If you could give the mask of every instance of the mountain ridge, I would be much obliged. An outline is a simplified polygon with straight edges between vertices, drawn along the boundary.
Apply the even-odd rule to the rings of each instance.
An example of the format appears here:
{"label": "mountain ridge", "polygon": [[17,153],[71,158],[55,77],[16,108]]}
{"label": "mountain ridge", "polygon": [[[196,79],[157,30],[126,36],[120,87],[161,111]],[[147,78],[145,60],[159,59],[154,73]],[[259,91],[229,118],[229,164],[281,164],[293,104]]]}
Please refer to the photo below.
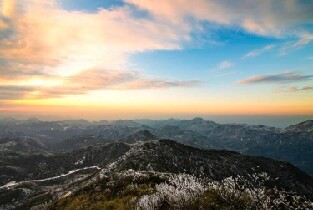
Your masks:
{"label": "mountain ridge", "polygon": [[[311,166],[313,162],[312,154],[313,150],[313,142],[312,121],[306,121],[281,129],[262,125],[228,124],[221,124],[200,118],[196,118],[191,120],[177,120],[173,119],[157,121],[142,121],[142,125],[137,121],[124,120],[112,121],[95,121],[91,122],[84,120],[44,121],[34,119],[25,121],[9,119],[0,120],[0,147],[19,152],[26,151],[30,153],[34,152],[49,153],[57,151],[68,151],[98,144],[109,143],[114,141],[135,143],[141,138],[142,140],[163,139],[170,139],[188,145],[201,148],[233,150],[244,154],[253,155],[264,156],[278,160],[286,161],[290,162],[313,176],[313,169]],[[3,144],[1,140],[6,138],[25,139],[33,139],[43,145],[44,149],[27,145],[23,148],[19,147],[9,147]],[[149,132],[149,135],[137,135],[144,131]]]}

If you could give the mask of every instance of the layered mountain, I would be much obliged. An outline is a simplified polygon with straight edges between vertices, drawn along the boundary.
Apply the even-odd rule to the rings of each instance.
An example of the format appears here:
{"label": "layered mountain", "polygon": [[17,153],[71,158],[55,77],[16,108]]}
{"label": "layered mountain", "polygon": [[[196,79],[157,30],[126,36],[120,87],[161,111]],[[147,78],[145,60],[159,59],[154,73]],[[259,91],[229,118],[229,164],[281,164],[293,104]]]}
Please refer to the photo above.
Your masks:
{"label": "layered mountain", "polygon": [[0,150],[1,152],[10,151],[18,152],[26,154],[45,154],[49,153],[46,151],[48,150],[47,146],[43,144],[40,140],[32,138],[14,137],[8,137],[0,139]]}
{"label": "layered mountain", "polygon": [[[90,122],[85,120],[43,121],[32,119],[24,121],[20,120],[8,119],[0,120],[0,138],[5,139],[30,139],[37,141],[44,146],[46,152],[61,151],[68,151],[87,146],[112,142],[114,141],[123,142],[127,142],[132,144],[138,141],[143,141],[157,139],[169,139],[195,147],[213,149],[222,149],[235,151],[245,154],[269,157],[278,160],[287,161],[291,163],[310,174],[313,175],[313,131],[312,121],[307,121],[282,129],[260,125],[228,124],[219,124],[209,120],[205,120],[201,118],[196,118],[191,120],[179,120],[173,119],[157,121],[158,120],[147,120],[133,121],[129,120],[107,121],[103,120]],[[5,145],[0,143],[0,147],[2,146],[7,148],[9,144]],[[15,147],[18,151],[20,147]],[[28,150],[32,152],[33,148]],[[14,147],[10,147],[14,151]]]}
{"label": "layered mountain", "polygon": [[75,136],[55,143],[50,146],[50,149],[54,151],[67,151],[76,150],[85,147],[99,144],[103,144],[108,142],[112,142],[113,141],[102,138],[98,136],[89,135],[86,135],[82,136]]}
{"label": "layered mountain", "polygon": [[69,171],[92,166],[98,166],[102,167],[109,163],[116,161],[123,154],[130,149],[129,145],[121,143],[112,143],[96,146],[91,146],[68,152],[49,154],[32,154],[28,155],[23,153],[8,151],[4,151],[0,153],[0,186],[12,181],[35,180],[40,179],[44,179],[48,177],[51,177],[66,173]]}
{"label": "layered mountain", "polygon": [[153,135],[147,130],[141,130],[137,132],[128,136],[125,140],[126,144],[127,143],[133,144],[136,143],[140,141],[147,142],[145,141],[156,140],[157,138],[157,137]]}
{"label": "layered mountain", "polygon": [[[290,164],[261,157],[242,155],[236,152],[200,149],[188,146],[169,140],[154,140],[135,144],[131,146],[124,143],[114,143],[88,147],[82,150],[75,150],[69,153],[47,157],[38,157],[26,160],[23,164],[27,163],[34,165],[33,170],[25,171],[25,176],[18,181],[15,176],[8,184],[0,187],[0,209],[121,209],[250,209],[277,209],[285,207],[291,209],[312,207],[313,183],[313,178]],[[34,176],[41,179],[31,179],[38,171],[41,175]],[[33,171],[35,167],[43,168],[43,170]],[[50,173],[43,173],[50,170]],[[56,170],[60,175],[55,174]],[[21,157],[22,162],[25,157]],[[22,167],[21,163],[18,167]]]}
{"label": "layered mountain", "polygon": [[313,120],[308,120],[303,122],[302,122],[298,124],[289,126],[286,129],[286,131],[291,132],[313,132]]}

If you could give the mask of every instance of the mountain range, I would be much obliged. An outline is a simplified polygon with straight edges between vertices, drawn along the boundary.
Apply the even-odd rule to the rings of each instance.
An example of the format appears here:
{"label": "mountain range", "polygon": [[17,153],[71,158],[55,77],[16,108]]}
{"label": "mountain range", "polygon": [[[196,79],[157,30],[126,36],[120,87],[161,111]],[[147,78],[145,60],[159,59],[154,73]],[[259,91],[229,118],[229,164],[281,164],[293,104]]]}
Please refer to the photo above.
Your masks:
{"label": "mountain range", "polygon": [[[36,151],[40,153],[48,153],[52,151],[68,151],[91,145],[107,143],[115,141],[133,143],[139,140],[170,139],[188,145],[200,148],[213,149],[220,149],[240,152],[243,154],[263,156],[291,163],[313,176],[313,132],[313,120],[306,121],[283,129],[261,125],[229,124],[220,124],[200,118],[196,118],[192,120],[177,120],[173,119],[165,120],[144,120],[132,121],[128,120],[108,121],[97,121],[91,122],[84,120],[48,121],[41,121],[37,119],[24,120],[4,119],[0,120],[0,150],[8,150],[14,152],[26,152],[22,150]],[[27,144],[22,147],[21,144]]]}
{"label": "mountain range", "polygon": [[8,119],[0,120],[0,209],[142,209],[313,209],[313,181],[311,164],[313,164],[313,121],[307,121],[281,129],[259,125],[221,124],[199,118],[191,120],[137,121],[105,121],[91,122],[83,120],[73,121],[53,121],[49,122],[32,119],[24,121]]}
{"label": "mountain range", "polygon": [[[285,196],[293,202],[290,207],[294,205],[313,205],[311,201],[313,193],[313,178],[287,162],[276,161],[263,157],[248,156],[229,151],[200,149],[185,145],[169,140],[150,140],[134,144],[120,143],[116,142],[90,146],[69,152],[44,155],[15,156],[8,153],[1,157],[2,163],[5,159],[13,171],[1,177],[2,183],[5,178],[7,183],[0,187],[0,209],[119,209],[136,209],[141,205],[140,209],[150,209],[144,205],[153,205],[143,199],[155,192],[162,199],[166,199],[158,194],[159,186],[171,183],[176,186],[175,193],[181,196],[186,196],[185,201],[190,196],[195,196],[191,199],[202,199],[206,193],[218,193],[214,196],[225,196],[214,187],[227,187],[230,181],[237,186],[234,196],[244,196],[247,190],[251,193],[266,193],[273,202]],[[184,193],[196,190],[199,184],[203,189],[199,195],[190,194],[180,195],[181,187],[188,187]],[[244,207],[257,205],[258,201],[251,197],[240,201]],[[169,205],[168,209],[175,209],[175,201],[162,201],[157,209],[163,209],[164,205]],[[237,205],[235,200],[229,200],[217,205]],[[195,209],[201,209],[199,204],[187,202],[185,207],[196,205]],[[1,173],[9,172],[2,168]],[[177,181],[183,186],[177,187]],[[202,205],[211,205],[211,203],[205,203]],[[268,205],[275,205],[269,202]],[[129,203],[128,207],[124,204]]]}

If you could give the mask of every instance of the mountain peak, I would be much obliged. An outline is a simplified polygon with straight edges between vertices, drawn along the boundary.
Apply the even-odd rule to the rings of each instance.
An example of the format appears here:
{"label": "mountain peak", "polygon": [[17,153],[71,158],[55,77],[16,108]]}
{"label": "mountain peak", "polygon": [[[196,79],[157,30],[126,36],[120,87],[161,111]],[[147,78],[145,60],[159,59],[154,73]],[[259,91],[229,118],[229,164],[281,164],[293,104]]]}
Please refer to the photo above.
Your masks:
{"label": "mountain peak", "polygon": [[289,126],[285,129],[288,131],[303,132],[312,132],[313,130],[313,120],[306,120],[308,121],[304,121],[294,125]]}
{"label": "mountain peak", "polygon": [[128,136],[126,140],[127,143],[135,143],[139,141],[146,141],[155,140],[158,138],[149,132],[151,131],[145,130],[141,130],[133,134]]}
{"label": "mountain peak", "polygon": [[192,121],[201,122],[205,121],[204,120],[204,119],[200,117],[196,117],[192,119]]}

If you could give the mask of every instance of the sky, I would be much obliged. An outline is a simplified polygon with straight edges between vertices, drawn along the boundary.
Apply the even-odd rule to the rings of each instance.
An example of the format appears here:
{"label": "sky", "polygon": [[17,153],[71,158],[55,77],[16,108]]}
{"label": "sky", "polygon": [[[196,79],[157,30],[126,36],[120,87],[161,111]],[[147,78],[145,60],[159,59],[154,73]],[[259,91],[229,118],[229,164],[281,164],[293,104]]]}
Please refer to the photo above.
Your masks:
{"label": "sky", "polygon": [[15,0],[0,0],[0,116],[21,115],[55,116],[63,118],[110,119],[156,118],[215,115],[298,115],[309,116],[313,115],[313,2],[309,0],[192,0]]}

